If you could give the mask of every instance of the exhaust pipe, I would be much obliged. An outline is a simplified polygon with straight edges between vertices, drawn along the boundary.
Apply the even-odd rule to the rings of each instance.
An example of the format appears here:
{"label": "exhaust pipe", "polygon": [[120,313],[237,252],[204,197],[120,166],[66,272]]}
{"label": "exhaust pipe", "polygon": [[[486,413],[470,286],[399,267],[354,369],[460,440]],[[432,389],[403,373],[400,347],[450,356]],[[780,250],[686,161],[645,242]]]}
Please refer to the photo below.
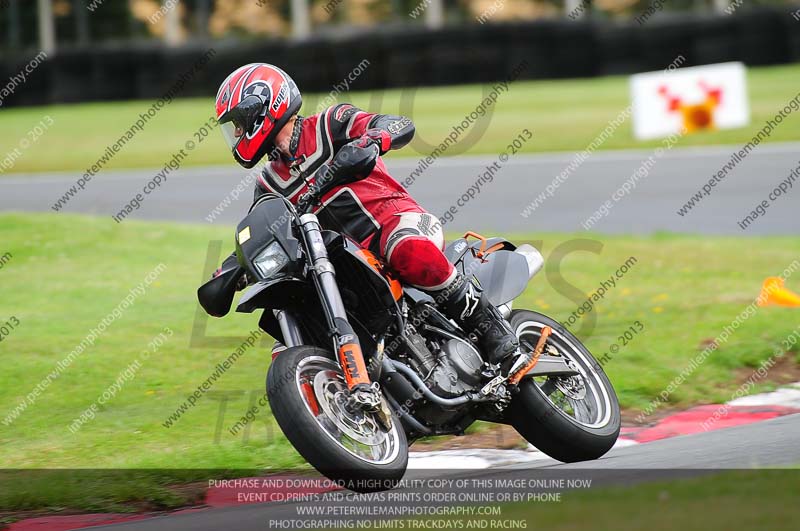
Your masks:
{"label": "exhaust pipe", "polygon": [[472,402],[486,401],[470,393],[453,398],[444,398],[434,393],[425,384],[413,369],[402,363],[388,358],[384,358],[384,362],[397,372],[401,374],[409,380],[422,394],[427,399],[444,407],[457,407]]}
{"label": "exhaust pipe", "polygon": [[539,251],[529,244],[522,244],[513,251],[524,256],[528,264],[529,278],[531,278],[539,272],[544,267],[544,259]]}

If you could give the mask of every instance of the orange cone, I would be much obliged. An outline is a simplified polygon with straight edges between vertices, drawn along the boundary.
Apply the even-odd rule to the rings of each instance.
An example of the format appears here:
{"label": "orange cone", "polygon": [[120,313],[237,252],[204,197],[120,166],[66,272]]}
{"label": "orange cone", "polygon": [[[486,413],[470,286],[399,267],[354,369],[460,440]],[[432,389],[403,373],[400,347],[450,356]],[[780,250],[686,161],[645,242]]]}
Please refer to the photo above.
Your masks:
{"label": "orange cone", "polygon": [[797,294],[785,288],[783,279],[776,277],[769,277],[764,280],[761,292],[757,301],[758,306],[764,306],[775,305],[789,307],[800,307],[800,295]]}

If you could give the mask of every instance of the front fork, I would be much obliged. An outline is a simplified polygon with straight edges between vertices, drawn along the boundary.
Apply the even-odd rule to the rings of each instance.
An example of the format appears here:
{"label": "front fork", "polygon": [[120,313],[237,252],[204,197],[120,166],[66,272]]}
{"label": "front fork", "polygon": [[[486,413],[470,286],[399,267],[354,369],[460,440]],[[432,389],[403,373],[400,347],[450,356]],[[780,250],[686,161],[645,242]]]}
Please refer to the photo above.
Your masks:
{"label": "front fork", "polygon": [[372,388],[359,340],[347,318],[346,312],[336,280],[334,268],[329,259],[323,239],[319,222],[316,214],[308,213],[300,217],[302,232],[311,267],[312,277],[319,294],[326,320],[338,357],[339,364],[342,368],[348,388],[351,392],[368,391]]}

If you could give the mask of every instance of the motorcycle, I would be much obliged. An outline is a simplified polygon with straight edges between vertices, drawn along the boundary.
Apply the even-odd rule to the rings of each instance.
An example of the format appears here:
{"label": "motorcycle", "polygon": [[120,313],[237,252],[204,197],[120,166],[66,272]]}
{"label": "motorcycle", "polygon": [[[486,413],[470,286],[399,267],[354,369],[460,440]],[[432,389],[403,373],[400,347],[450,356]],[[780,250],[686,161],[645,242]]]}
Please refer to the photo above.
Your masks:
{"label": "motorcycle", "polygon": [[274,417],[292,446],[320,473],[356,492],[390,489],[403,477],[407,466],[409,445],[422,437],[461,434],[478,420],[512,425],[533,446],[562,463],[598,459],[614,445],[620,430],[620,410],[615,391],[602,368],[580,341],[558,322],[538,312],[513,308],[513,303],[544,264],[541,254],[529,244],[518,245],[500,237],[486,238],[470,231],[448,245],[444,253],[460,272],[480,287],[517,335],[521,346],[520,360],[507,375],[500,366],[487,363],[475,343],[477,331],[462,329],[437,308],[437,299],[399,281],[375,254],[341,234],[323,229],[313,210],[325,193],[348,182],[324,165],[308,192],[294,205],[281,195],[262,195],[236,229],[237,266],[225,268],[197,291],[200,302],[209,314],[222,317],[229,312],[237,285],[244,274],[251,284],[238,303],[237,312],[262,312],[258,325],[287,348],[274,354],[267,374],[267,394]]}

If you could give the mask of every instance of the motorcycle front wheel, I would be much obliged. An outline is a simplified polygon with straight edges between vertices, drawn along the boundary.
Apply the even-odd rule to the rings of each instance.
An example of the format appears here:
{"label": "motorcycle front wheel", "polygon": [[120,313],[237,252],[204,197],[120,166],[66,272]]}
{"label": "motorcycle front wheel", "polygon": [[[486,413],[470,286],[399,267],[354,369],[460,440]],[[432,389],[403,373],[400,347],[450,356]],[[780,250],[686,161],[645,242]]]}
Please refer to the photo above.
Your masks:
{"label": "motorcycle front wheel", "polygon": [[387,430],[375,414],[356,411],[346,405],[347,386],[341,370],[332,353],[316,347],[299,346],[286,349],[273,360],[267,375],[267,394],[272,412],[286,437],[300,454],[318,471],[347,489],[363,492],[386,490],[394,487],[404,475],[408,461],[408,446],[405,433],[394,414],[390,418],[391,427]]}
{"label": "motorcycle front wheel", "polygon": [[508,408],[509,419],[516,430],[537,449],[562,462],[573,462],[597,459],[610,450],[618,438],[621,422],[619,403],[611,383],[600,365],[580,341],[559,323],[540,313],[524,310],[514,310],[510,316],[510,323],[524,349],[533,350],[545,326],[550,326],[552,332],[546,344],[549,348],[545,353],[564,357],[566,362],[579,374],[572,376],[547,376],[525,377],[519,385],[519,391]]}

